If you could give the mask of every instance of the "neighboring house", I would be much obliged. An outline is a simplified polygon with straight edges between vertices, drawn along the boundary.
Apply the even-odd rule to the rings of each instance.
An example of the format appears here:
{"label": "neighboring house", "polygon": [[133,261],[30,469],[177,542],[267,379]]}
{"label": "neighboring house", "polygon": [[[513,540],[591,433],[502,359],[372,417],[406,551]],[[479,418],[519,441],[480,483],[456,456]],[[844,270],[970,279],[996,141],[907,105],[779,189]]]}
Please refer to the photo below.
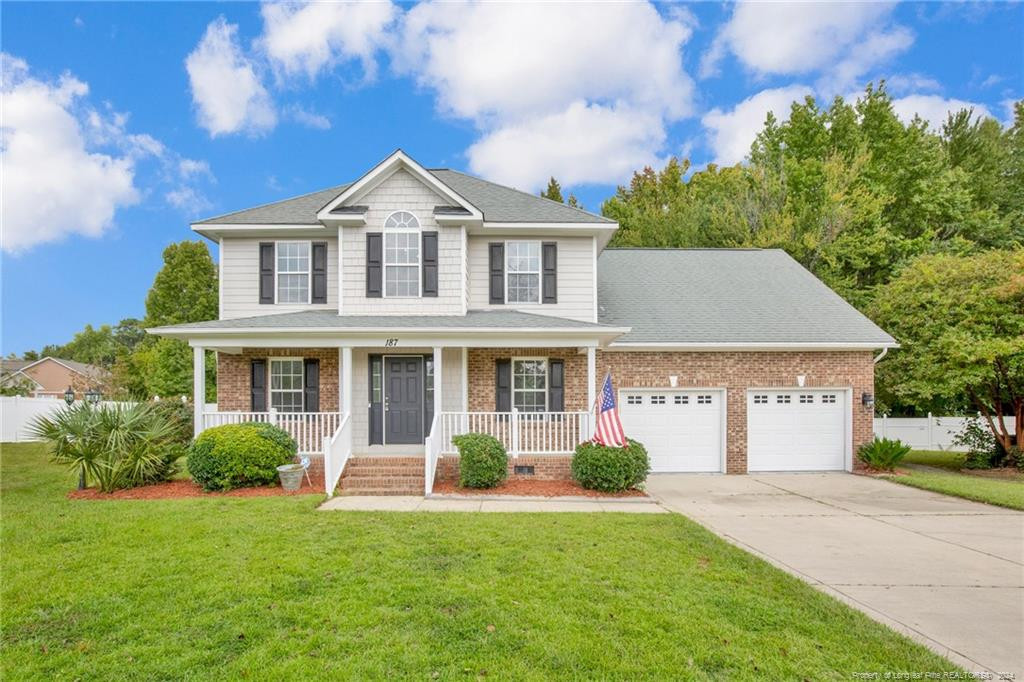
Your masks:
{"label": "neighboring house", "polygon": [[[206,414],[197,400],[197,431],[220,423],[272,419],[294,434],[303,452],[326,455],[328,492],[349,460],[342,489],[410,488],[397,479],[416,473],[429,492],[434,475],[453,476],[458,462],[450,437],[466,431],[485,431],[499,437],[514,456],[515,476],[566,477],[574,445],[591,436],[592,409],[606,373],[611,373],[627,435],[647,445],[654,471],[714,472],[852,470],[855,448],[871,439],[874,353],[896,342],[780,250],[606,249],[619,225],[603,217],[447,169],[427,170],[398,150],[355,182],[195,223],[192,229],[220,245],[220,319],[148,330],[159,335],[188,340],[194,348],[197,392],[204,386],[203,349],[218,352],[218,412]],[[394,481],[370,480],[369,456],[393,456]]]}
{"label": "neighboring house", "polygon": [[100,388],[106,383],[109,373],[102,368],[88,364],[59,358],[45,357],[37,360],[16,360],[6,359],[0,360],[0,385],[7,387],[24,387],[26,394],[35,397],[55,397],[63,398],[69,386],[76,393],[76,399],[84,398],[85,392],[91,388]]}

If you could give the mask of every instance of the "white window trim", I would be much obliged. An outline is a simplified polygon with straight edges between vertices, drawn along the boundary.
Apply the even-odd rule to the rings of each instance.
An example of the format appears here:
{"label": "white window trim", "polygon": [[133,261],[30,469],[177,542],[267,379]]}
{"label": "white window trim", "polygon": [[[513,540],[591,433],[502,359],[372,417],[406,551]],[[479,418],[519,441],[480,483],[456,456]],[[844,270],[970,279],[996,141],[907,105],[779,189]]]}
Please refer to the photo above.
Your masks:
{"label": "white window trim", "polygon": [[[312,284],[312,265],[313,257],[311,240],[293,240],[285,239],[283,240],[275,240],[274,259],[274,303],[282,305],[304,305],[300,302],[289,302],[283,303],[278,300],[279,294],[279,276],[282,274],[278,265],[278,246],[285,243],[290,244],[294,243],[299,244],[304,243],[308,245],[308,264],[306,272],[307,282],[307,297],[305,303],[307,305],[311,305]],[[286,274],[302,274],[298,272],[287,272]]]}
{"label": "white window trim", "polygon": [[[543,392],[544,404],[544,410],[538,411],[542,414],[548,412],[549,405],[550,371],[549,358],[537,356],[520,356],[511,358],[511,386],[510,405],[514,410],[516,405],[515,397],[517,392],[530,393]],[[517,389],[515,386],[515,364],[522,361],[542,361],[544,369],[545,389]],[[533,412],[535,415],[539,412]]]}
{"label": "white window trim", "polygon": [[[413,211],[403,209],[390,212],[382,224],[383,235],[382,240],[382,254],[381,289],[383,298],[404,299],[417,299],[423,297],[422,267],[423,254],[422,231],[422,223]],[[387,269],[389,265],[387,261],[387,234],[415,233],[419,236],[418,243],[418,257],[415,264],[404,263],[400,264],[392,263],[390,267],[416,267],[417,295],[387,295]],[[384,227],[389,219],[394,215],[400,213],[408,213],[416,219],[418,227],[414,228],[404,227]]]}
{"label": "white window trim", "polygon": [[[268,410],[277,410],[273,406],[273,393],[293,393],[297,390],[301,393],[301,404],[302,408],[296,412],[291,412],[291,414],[300,413],[305,411],[305,390],[304,377],[305,371],[304,358],[291,356],[276,356],[267,358],[268,362],[267,389],[267,404]],[[286,361],[299,361],[303,367],[300,370],[300,388],[298,389],[273,389],[273,367],[275,363],[280,363]]]}
{"label": "white window trim", "polygon": [[[543,297],[543,245],[541,240],[530,240],[517,239],[513,240],[505,240],[504,245],[504,296],[506,305],[523,305],[528,306],[541,305]],[[533,243],[537,245],[538,249],[538,269],[535,273],[532,271],[517,271],[513,273],[510,271],[508,262],[509,256],[509,243]],[[509,274],[537,274],[538,276],[537,301],[533,302],[516,301],[516,302],[509,301]]]}

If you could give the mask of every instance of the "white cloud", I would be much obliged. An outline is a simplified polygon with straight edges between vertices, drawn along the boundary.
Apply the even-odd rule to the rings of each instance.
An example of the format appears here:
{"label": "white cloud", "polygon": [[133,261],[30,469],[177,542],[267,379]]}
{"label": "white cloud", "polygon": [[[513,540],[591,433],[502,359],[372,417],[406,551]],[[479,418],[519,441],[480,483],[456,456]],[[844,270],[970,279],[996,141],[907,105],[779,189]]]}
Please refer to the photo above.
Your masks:
{"label": "white cloud", "polygon": [[261,8],[264,25],[264,33],[259,43],[281,77],[304,73],[312,80],[322,71],[344,60],[359,59],[368,78],[372,78],[376,71],[375,53],[381,45],[386,27],[395,19],[396,9],[389,1],[381,2],[314,2],[307,4],[264,3]]}
{"label": "white cloud", "polygon": [[874,27],[889,16],[894,6],[888,3],[857,2],[804,3],[800,2],[781,2],[765,3],[745,2],[736,5],[731,17],[715,38],[709,51],[701,61],[701,77],[717,75],[720,60],[730,51],[750,70],[760,74],[792,74],[807,73],[827,67],[840,59],[846,49],[854,45],[867,30]]}
{"label": "white cloud", "polygon": [[485,135],[468,149],[467,153],[472,171],[492,180],[531,192],[540,189],[550,176],[556,177],[564,185],[620,182],[638,168],[659,162],[657,153],[665,141],[666,136],[660,115],[622,106],[608,107],[576,101],[564,111],[507,125]]}
{"label": "white cloud", "polygon": [[57,241],[73,233],[96,237],[112,226],[116,209],[138,202],[140,195],[134,184],[134,161],[128,155],[116,156],[87,150],[82,126],[73,111],[79,100],[87,95],[89,87],[69,74],[62,75],[55,83],[46,83],[30,77],[25,61],[2,55],[4,113],[0,146],[0,164],[3,168],[2,183],[2,247],[4,251],[19,252],[41,243]]}
{"label": "white cloud", "polygon": [[222,16],[208,25],[204,36],[193,52],[188,55],[185,63],[189,77],[193,101],[197,108],[199,124],[213,137],[223,134],[241,132],[257,135],[276,126],[277,116],[271,100],[256,71],[254,63],[243,54],[237,38],[238,25],[228,24]]}
{"label": "white cloud", "polygon": [[914,33],[903,27],[897,26],[890,29],[873,32],[867,38],[850,49],[846,56],[828,69],[817,84],[818,89],[828,95],[863,86],[861,78],[872,69],[887,62],[910,47],[914,41]]}
{"label": "white cloud", "polygon": [[942,86],[936,79],[917,73],[909,73],[905,74],[896,74],[889,76],[886,80],[886,87],[889,92],[897,95],[907,93],[918,93],[930,91],[942,91]]}
{"label": "white cloud", "polygon": [[298,105],[291,105],[286,111],[289,118],[307,127],[322,130],[327,130],[332,127],[331,122],[326,116],[309,111]]}
{"label": "white cloud", "polygon": [[117,210],[142,202],[153,188],[169,187],[163,197],[173,206],[186,207],[186,196],[193,205],[208,205],[196,182],[215,182],[207,162],[182,157],[149,134],[128,132],[129,114],[114,111],[109,103],[100,111],[88,105],[88,85],[67,72],[53,82],[33,77],[25,61],[0,52],[0,69],[4,115],[0,126],[0,193],[3,199],[0,217],[2,250],[19,253],[41,243],[58,241],[73,234],[98,237],[114,226]]}
{"label": "white cloud", "polygon": [[744,100],[728,112],[716,107],[703,116],[701,120],[715,157],[715,162],[721,165],[731,165],[742,161],[749,153],[750,147],[758,132],[762,129],[768,112],[772,111],[779,122],[787,120],[790,113],[791,104],[795,101],[801,101],[807,95],[812,93],[812,89],[802,85],[793,85],[788,87],[763,90]]}
{"label": "white cloud", "polygon": [[481,138],[467,151],[472,169],[486,177],[533,189],[554,174],[564,183],[623,181],[636,164],[651,161],[664,141],[666,123],[693,114],[693,82],[683,70],[681,49],[692,33],[692,13],[678,12],[663,17],[652,4],[642,3],[579,4],[575,3],[469,3],[425,2],[409,10],[403,18],[401,35],[393,49],[393,64],[400,73],[412,75],[421,86],[434,90],[441,113],[471,121],[481,131]]}
{"label": "white cloud", "polygon": [[933,129],[938,130],[946,122],[948,114],[963,109],[973,109],[975,117],[993,117],[992,113],[985,105],[957,99],[949,99],[936,95],[922,95],[916,94],[893,100],[894,111],[901,120],[908,124],[917,115],[929,123]]}

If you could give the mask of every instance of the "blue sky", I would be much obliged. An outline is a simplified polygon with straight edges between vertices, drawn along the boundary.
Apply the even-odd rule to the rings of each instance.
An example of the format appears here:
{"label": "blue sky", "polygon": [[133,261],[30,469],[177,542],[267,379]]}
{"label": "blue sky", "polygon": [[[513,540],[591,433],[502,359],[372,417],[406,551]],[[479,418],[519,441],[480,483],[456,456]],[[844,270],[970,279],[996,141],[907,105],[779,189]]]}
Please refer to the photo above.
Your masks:
{"label": "blue sky", "polygon": [[394,5],[386,3],[269,6],[251,3],[5,3],[3,10],[2,253],[2,354],[65,342],[86,323],[97,325],[144,314],[144,298],[167,244],[192,237],[189,221],[323,188],[353,179],[399,146],[427,167],[451,167],[533,191],[554,175],[592,211],[637,169],[675,155],[690,157],[696,165],[739,162],[769,109],[784,117],[790,100],[807,92],[822,98],[857,93],[867,81],[888,78],[899,114],[937,121],[964,103],[1006,122],[1009,103],[1024,96],[1024,10],[1020,4],[645,4]]}

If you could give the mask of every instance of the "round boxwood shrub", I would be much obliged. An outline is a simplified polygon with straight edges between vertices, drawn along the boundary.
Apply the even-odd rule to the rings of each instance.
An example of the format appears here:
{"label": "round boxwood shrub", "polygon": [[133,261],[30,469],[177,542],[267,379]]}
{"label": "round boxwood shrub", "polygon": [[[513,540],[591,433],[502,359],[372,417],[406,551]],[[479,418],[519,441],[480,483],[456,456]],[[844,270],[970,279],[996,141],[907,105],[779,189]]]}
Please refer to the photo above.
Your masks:
{"label": "round boxwood shrub", "polygon": [[215,427],[202,432],[191,446],[187,462],[189,472],[194,480],[207,491],[226,490],[243,487],[273,484],[279,476],[275,467],[292,462],[297,452],[297,444],[285,431],[268,423],[244,423]]}
{"label": "round boxwood shrub", "polygon": [[646,449],[641,443],[627,438],[627,445],[623,447],[610,447],[591,442],[585,442],[578,445],[574,454],[571,467],[573,478],[585,488],[608,492],[619,492],[634,488],[644,481],[649,471],[649,461]]}
{"label": "round boxwood shrub", "polygon": [[457,436],[452,439],[460,454],[460,486],[472,488],[492,488],[506,479],[508,456],[503,446],[494,436],[478,433],[470,433]]}

